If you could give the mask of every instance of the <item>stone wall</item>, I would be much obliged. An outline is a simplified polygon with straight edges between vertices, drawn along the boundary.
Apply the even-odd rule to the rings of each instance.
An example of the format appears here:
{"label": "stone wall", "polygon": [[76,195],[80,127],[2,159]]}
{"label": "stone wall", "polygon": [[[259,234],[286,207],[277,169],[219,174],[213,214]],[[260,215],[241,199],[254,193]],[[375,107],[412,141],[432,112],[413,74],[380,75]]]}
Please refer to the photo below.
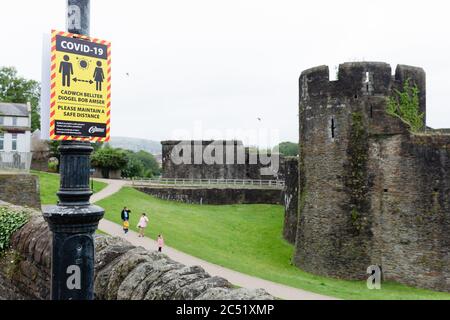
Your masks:
{"label": "stone wall", "polygon": [[385,278],[411,285],[445,291],[450,291],[450,221],[450,135],[444,135],[428,133],[424,135],[398,135],[383,139],[371,141],[369,166],[377,173],[370,191],[374,243],[371,257],[372,264],[382,265]]}
{"label": "stone wall", "polygon": [[40,208],[41,205],[40,200],[40,192],[39,181],[38,177],[30,174],[0,173],[0,200],[14,204],[23,206],[27,206],[31,208]]}
{"label": "stone wall", "polygon": [[295,242],[297,229],[298,217],[298,196],[299,192],[298,175],[298,157],[286,157],[284,163],[285,183],[285,187],[283,191],[285,211],[285,215],[283,229],[283,236],[286,240],[292,244],[296,243]]}
{"label": "stone wall", "polygon": [[418,135],[410,134],[406,125],[400,120],[386,114],[386,102],[393,89],[400,88],[407,78],[419,86],[421,111],[426,113],[425,86],[425,73],[421,68],[399,65],[391,77],[391,67],[384,63],[363,62],[340,64],[338,81],[329,81],[329,70],[325,65],[302,72],[300,79],[300,123],[299,192],[300,204],[294,263],[303,269],[313,273],[347,279],[365,279],[367,267],[374,264],[381,265],[385,279],[436,290],[450,291],[449,273],[448,269],[450,246],[449,226],[450,135],[431,131]]}
{"label": "stone wall", "polygon": [[[218,277],[212,277],[200,267],[196,266],[188,267],[174,261],[163,254],[148,251],[139,247],[135,247],[123,239],[106,236],[98,236],[95,242],[96,248],[95,271],[95,293],[96,299],[105,300],[217,300],[221,299],[244,300],[269,300],[274,299],[263,290],[251,290],[240,288],[235,288],[225,279]],[[0,258],[0,299],[12,299],[16,300],[27,299],[40,300],[49,299],[50,273],[50,263],[51,237],[46,223],[40,215],[36,214],[32,217],[31,221],[14,235],[12,241],[12,251]]]}
{"label": "stone wall", "polygon": [[94,167],[96,168],[92,168],[95,170],[91,176],[94,178],[109,179],[114,179],[118,180],[122,178],[122,171],[120,170],[102,170],[102,168]]}
{"label": "stone wall", "polygon": [[196,187],[135,187],[140,191],[154,196],[161,199],[193,204],[227,205],[228,204],[283,204],[283,193],[281,189],[269,188],[253,188],[247,187],[243,188],[235,187],[218,188]]}
{"label": "stone wall", "polygon": [[[280,172],[273,172],[266,174],[260,170],[266,168],[270,168],[270,163],[267,164],[264,158],[244,147],[241,141],[224,141],[220,140],[212,141],[162,141],[162,170],[164,178],[191,179],[233,179],[270,180],[278,178]],[[209,155],[216,160],[214,164],[206,162],[203,155]]]}

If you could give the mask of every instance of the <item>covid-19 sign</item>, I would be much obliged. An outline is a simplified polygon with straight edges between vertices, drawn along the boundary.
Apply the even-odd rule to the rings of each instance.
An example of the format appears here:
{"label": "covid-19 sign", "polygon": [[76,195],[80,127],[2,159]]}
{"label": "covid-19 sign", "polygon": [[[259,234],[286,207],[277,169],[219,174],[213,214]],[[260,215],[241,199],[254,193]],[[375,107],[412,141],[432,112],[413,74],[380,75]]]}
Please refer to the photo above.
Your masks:
{"label": "covid-19 sign", "polygon": [[[110,133],[111,93],[111,42],[65,32],[52,31],[50,53],[49,92],[44,94],[49,94],[49,120],[48,127],[50,140],[83,140],[95,142],[102,142],[109,141]],[[43,87],[45,82],[43,78]]]}

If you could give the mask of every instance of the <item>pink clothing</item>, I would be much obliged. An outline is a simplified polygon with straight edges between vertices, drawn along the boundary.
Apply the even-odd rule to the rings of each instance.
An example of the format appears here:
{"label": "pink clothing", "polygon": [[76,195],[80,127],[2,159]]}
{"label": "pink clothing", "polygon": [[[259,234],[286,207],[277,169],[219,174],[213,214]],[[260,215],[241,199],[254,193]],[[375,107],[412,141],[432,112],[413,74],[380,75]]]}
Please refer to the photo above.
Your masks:
{"label": "pink clothing", "polygon": [[142,216],[139,221],[138,226],[138,227],[145,228],[147,227],[149,219],[146,216]]}
{"label": "pink clothing", "polygon": [[157,242],[158,246],[158,247],[162,248],[164,246],[164,242],[163,238],[158,238]]}

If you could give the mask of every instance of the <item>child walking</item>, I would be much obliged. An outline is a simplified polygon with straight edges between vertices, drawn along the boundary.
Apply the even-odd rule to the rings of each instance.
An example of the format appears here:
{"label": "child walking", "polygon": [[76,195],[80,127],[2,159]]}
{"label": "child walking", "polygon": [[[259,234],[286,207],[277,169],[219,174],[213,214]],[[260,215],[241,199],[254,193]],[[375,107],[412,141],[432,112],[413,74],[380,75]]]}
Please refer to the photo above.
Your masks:
{"label": "child walking", "polygon": [[127,220],[126,219],[123,223],[123,229],[125,234],[127,234],[129,230],[129,221]]}
{"label": "child walking", "polygon": [[148,224],[149,219],[147,217],[145,213],[143,213],[141,217],[137,226],[139,230],[139,237],[144,237],[144,233],[146,228]]}
{"label": "child walking", "polygon": [[164,245],[164,240],[162,235],[158,235],[157,243],[158,247],[158,252],[162,252],[162,249]]}

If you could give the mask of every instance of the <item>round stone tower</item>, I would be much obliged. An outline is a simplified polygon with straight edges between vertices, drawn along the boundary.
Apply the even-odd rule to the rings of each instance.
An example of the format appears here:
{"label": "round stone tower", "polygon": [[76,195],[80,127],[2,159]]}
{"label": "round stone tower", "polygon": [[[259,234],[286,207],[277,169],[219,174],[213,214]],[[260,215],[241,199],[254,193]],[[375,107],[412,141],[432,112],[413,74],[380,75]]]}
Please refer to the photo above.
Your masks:
{"label": "round stone tower", "polygon": [[390,64],[375,62],[354,62],[340,64],[337,81],[329,81],[329,67],[321,66],[304,71],[300,77],[300,101],[299,105],[300,137],[299,176],[299,216],[294,263],[304,270],[318,274],[342,278],[367,279],[366,271],[372,262],[377,250],[374,246],[374,208],[371,202],[371,194],[378,172],[371,167],[370,157],[372,145],[369,141],[389,136],[408,134],[408,129],[404,123],[386,113],[387,100],[394,88],[400,88],[408,78],[420,88],[420,110],[425,113],[425,72],[420,68],[399,65],[393,77]]}

